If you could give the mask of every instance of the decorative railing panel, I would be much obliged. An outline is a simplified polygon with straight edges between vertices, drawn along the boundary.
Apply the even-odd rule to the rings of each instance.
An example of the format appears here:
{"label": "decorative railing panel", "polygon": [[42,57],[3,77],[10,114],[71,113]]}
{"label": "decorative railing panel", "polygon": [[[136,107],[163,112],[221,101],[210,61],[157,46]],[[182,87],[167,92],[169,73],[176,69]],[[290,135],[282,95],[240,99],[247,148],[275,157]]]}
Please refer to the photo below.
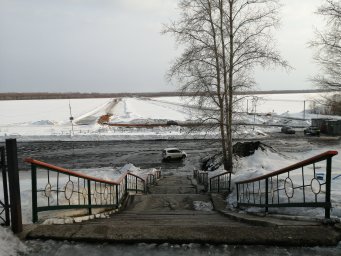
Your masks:
{"label": "decorative railing panel", "polygon": [[324,153],[266,175],[252,179],[236,182],[238,207],[247,206],[264,207],[267,213],[269,207],[321,207],[325,208],[325,218],[330,218],[331,200],[331,183],[332,161],[332,157],[339,153],[335,151],[328,151]]}
{"label": "decorative railing panel", "polygon": [[104,180],[79,173],[32,159],[25,159],[26,162],[31,164],[32,182],[32,204],[33,222],[38,222],[38,212],[53,210],[70,209],[88,209],[89,214],[92,214],[91,208],[109,208],[118,209],[128,192],[145,192],[145,181],[138,176],[130,173],[126,173],[118,181],[112,181]]}
{"label": "decorative railing panel", "polygon": [[5,226],[9,226],[10,224],[10,209],[9,202],[8,185],[7,172],[5,156],[5,147],[0,147],[0,170],[2,174],[3,190],[3,196],[0,197],[0,225]]}
{"label": "decorative railing panel", "polygon": [[220,174],[210,178],[210,191],[219,193],[222,192],[230,192],[231,180],[231,172],[226,172],[221,174]]}

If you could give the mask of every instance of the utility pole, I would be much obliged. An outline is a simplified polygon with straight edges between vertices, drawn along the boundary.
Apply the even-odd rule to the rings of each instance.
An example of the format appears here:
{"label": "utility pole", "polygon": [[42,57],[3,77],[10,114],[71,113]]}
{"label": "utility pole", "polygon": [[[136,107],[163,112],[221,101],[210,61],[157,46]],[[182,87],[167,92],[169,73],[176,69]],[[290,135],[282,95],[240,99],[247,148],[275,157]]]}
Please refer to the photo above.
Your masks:
{"label": "utility pole", "polygon": [[72,115],[71,106],[70,100],[69,99],[69,104],[70,118],[69,119],[71,123],[71,127],[72,129],[70,135],[72,137],[74,135],[73,122],[74,119]]}
{"label": "utility pole", "polygon": [[306,105],[306,101],[304,99],[304,108],[303,115],[303,119],[305,119],[305,113]]}

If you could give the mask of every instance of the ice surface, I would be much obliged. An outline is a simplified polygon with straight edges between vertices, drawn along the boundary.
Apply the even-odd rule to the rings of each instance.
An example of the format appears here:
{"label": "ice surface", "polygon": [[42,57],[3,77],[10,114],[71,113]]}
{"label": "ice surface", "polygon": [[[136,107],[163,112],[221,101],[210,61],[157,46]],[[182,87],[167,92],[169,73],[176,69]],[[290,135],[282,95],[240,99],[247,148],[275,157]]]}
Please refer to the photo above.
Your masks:
{"label": "ice surface", "polygon": [[[7,101],[0,101],[0,139],[15,138],[22,141],[43,140],[86,140],[149,139],[156,139],[173,138],[177,139],[213,137],[220,133],[216,130],[212,130],[208,135],[205,131],[188,134],[188,129],[180,127],[131,128],[102,126],[97,123],[98,119],[105,114],[110,116],[109,123],[153,123],[166,124],[169,119],[180,122],[194,121],[201,116],[190,97],[161,97],[159,98],[125,98],[103,99],[41,100]],[[253,124],[304,126],[310,125],[309,121],[301,120],[303,116],[303,103],[318,97],[318,94],[271,94],[267,95],[258,95],[257,105],[253,104],[253,96],[243,97],[236,111],[245,113],[238,115],[238,122]],[[234,134],[235,137],[256,136],[264,136],[272,128],[250,127],[239,127],[238,132]],[[306,113],[305,118],[318,117],[322,115],[314,115]],[[72,127],[70,120],[70,111],[69,106],[71,106],[71,114],[74,118]],[[305,104],[307,110],[309,105]]]}

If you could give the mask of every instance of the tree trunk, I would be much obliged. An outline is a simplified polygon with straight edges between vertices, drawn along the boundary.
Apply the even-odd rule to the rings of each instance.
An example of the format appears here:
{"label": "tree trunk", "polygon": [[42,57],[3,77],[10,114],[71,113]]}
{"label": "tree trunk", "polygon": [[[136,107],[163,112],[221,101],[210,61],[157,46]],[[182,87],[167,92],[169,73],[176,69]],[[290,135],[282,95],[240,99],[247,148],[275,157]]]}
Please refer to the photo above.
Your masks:
{"label": "tree trunk", "polygon": [[230,30],[229,37],[230,35],[229,50],[230,55],[229,58],[229,72],[228,93],[228,98],[229,96],[228,103],[228,116],[227,120],[228,142],[227,148],[228,154],[228,160],[229,166],[228,170],[232,172],[233,170],[233,155],[232,134],[232,124],[233,102],[233,78],[234,62],[233,64],[234,56],[234,52],[233,54],[234,49],[233,22],[233,8],[234,0],[231,0],[229,3],[230,12],[229,19]]}

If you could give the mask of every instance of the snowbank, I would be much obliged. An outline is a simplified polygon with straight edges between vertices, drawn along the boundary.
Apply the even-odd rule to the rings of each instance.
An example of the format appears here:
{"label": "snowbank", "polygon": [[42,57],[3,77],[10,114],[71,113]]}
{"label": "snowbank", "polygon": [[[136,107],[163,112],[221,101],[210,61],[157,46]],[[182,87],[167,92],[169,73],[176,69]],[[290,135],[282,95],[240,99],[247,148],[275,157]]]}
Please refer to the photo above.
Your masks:
{"label": "snowbank", "polygon": [[1,226],[0,227],[0,256],[17,256],[19,252],[20,253],[24,253],[28,251],[27,247],[15,236],[13,234],[10,230]]}

